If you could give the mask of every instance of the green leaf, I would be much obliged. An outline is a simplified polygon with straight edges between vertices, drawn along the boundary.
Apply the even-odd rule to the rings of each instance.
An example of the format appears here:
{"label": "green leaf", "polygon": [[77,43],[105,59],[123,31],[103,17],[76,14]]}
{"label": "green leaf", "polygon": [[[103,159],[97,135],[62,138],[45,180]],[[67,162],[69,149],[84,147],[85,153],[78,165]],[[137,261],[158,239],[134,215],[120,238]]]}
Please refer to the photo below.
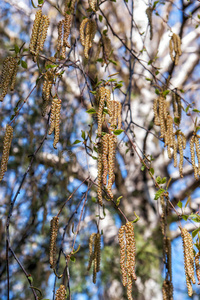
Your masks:
{"label": "green leaf", "polygon": [[21,60],[21,66],[26,69],[27,69],[27,63],[25,61]]}
{"label": "green leaf", "polygon": [[186,203],[184,207],[186,208],[187,206],[191,201],[191,196],[189,196]]}
{"label": "green leaf", "polygon": [[187,221],[189,216],[185,215],[182,215],[183,220]]}
{"label": "green leaf", "polygon": [[119,135],[123,132],[125,131],[121,129],[117,129],[112,132],[116,135]]}
{"label": "green leaf", "polygon": [[103,113],[108,114],[109,114],[108,111],[108,109],[104,108],[103,111]]}
{"label": "green leaf", "polygon": [[177,205],[180,209],[181,207],[182,209],[182,203],[179,199],[179,203],[178,201]]}
{"label": "green leaf", "polygon": [[92,93],[94,95],[98,92],[94,91],[90,91],[90,93]]}
{"label": "green leaf", "polygon": [[28,276],[28,279],[30,282],[32,286],[33,280],[32,276]]}
{"label": "green leaf", "polygon": [[75,260],[77,259],[73,256],[70,256],[70,260],[73,262],[77,261]]}
{"label": "green leaf", "polygon": [[118,80],[113,78],[111,79],[109,79],[108,82],[116,82]]}
{"label": "green leaf", "polygon": [[72,145],[75,145],[81,142],[80,140],[75,140]]}
{"label": "green leaf", "polygon": [[44,0],[38,0],[38,4],[40,5],[43,4]]}
{"label": "green leaf", "polygon": [[186,114],[187,113],[190,107],[190,105],[188,105],[185,110]]}
{"label": "green leaf", "polygon": [[122,83],[119,83],[115,85],[114,90],[117,89],[121,88],[123,85]]}
{"label": "green leaf", "polygon": [[98,160],[98,158],[94,156],[91,157],[95,160]]}
{"label": "green leaf", "polygon": [[159,4],[159,1],[155,1],[153,4],[153,10],[156,6],[158,2]]}
{"label": "green leaf", "polygon": [[162,92],[163,96],[167,96],[165,95],[169,94],[170,90],[165,90],[164,92],[163,90],[163,94]]}
{"label": "green leaf", "polygon": [[103,16],[101,15],[99,15],[99,21],[102,22],[103,18]]}
{"label": "green leaf", "polygon": [[83,139],[84,141],[85,139],[85,131],[81,130],[82,133],[81,136]]}
{"label": "green leaf", "polygon": [[117,62],[111,59],[109,59],[109,63],[110,62],[117,66]]}
{"label": "green leaf", "polygon": [[145,80],[150,81],[152,80],[149,78],[145,78]]}
{"label": "green leaf", "polygon": [[155,93],[158,95],[160,95],[160,93],[159,89],[155,89]]}
{"label": "green leaf", "polygon": [[141,171],[144,171],[145,170],[145,166],[143,164],[141,167]]}
{"label": "green leaf", "polygon": [[160,196],[166,191],[162,188],[158,190],[155,195],[154,200],[158,200],[160,197]]}
{"label": "green leaf", "polygon": [[149,170],[153,176],[154,174],[154,168],[150,168],[150,170]]}
{"label": "green leaf", "polygon": [[116,202],[116,206],[119,206],[120,202],[120,199],[124,196],[121,196],[117,198]]}
{"label": "green leaf", "polygon": [[96,198],[92,196],[91,198],[92,202],[96,203],[97,201],[97,199]]}
{"label": "green leaf", "polygon": [[18,45],[15,44],[14,47],[16,55],[17,54],[21,51],[20,50],[18,46]]}
{"label": "green leaf", "polygon": [[95,61],[99,62],[103,62],[103,59],[101,58],[99,58]]}
{"label": "green leaf", "polygon": [[193,109],[193,112],[198,112],[199,114],[200,111],[197,109]]}
{"label": "green leaf", "polygon": [[156,179],[156,182],[159,184],[161,184],[162,179],[161,178],[159,175]]}
{"label": "green leaf", "polygon": [[57,67],[57,65],[53,64],[48,64],[48,66],[47,64],[45,68],[48,69]]}
{"label": "green leaf", "polygon": [[95,109],[93,108],[91,108],[86,111],[86,112],[90,114],[96,114],[97,113]]}
{"label": "green leaf", "polygon": [[178,125],[179,125],[180,122],[180,118],[178,117],[174,117],[174,123]]}
{"label": "green leaf", "polygon": [[200,230],[200,227],[198,228],[193,231],[192,232],[192,236],[193,238],[197,235]]}
{"label": "green leaf", "polygon": [[28,48],[24,48],[23,51],[24,52],[26,52],[30,50]]}

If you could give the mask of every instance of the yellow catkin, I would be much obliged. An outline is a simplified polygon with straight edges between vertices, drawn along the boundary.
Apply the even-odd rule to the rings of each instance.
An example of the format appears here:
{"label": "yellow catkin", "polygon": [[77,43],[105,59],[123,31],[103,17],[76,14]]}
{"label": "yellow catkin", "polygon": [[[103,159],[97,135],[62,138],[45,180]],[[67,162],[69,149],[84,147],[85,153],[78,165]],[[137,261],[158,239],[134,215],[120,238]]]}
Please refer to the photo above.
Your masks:
{"label": "yellow catkin", "polygon": [[185,149],[186,145],[186,139],[183,133],[179,131],[178,130],[177,135],[178,147],[180,156],[179,167],[180,178],[181,177],[183,177],[183,173],[182,175],[183,169],[183,149]]}
{"label": "yellow catkin", "polygon": [[196,134],[194,138],[194,142],[196,149],[196,153],[198,161],[198,174],[200,177],[200,152],[199,139]]}
{"label": "yellow catkin", "polygon": [[7,170],[7,166],[9,158],[9,154],[11,146],[11,144],[13,136],[13,130],[12,126],[8,125],[7,124],[5,135],[3,141],[3,152],[1,161],[0,178],[0,182],[1,182],[3,178],[5,173]]}
{"label": "yellow catkin", "polygon": [[97,133],[99,137],[101,137],[102,127],[103,122],[103,118],[102,116],[105,103],[106,91],[105,87],[100,87],[99,91],[98,92],[99,100],[99,104],[97,116],[98,120],[98,133]]}
{"label": "yellow catkin", "polygon": [[66,300],[66,295],[67,293],[64,285],[60,285],[60,286],[56,292],[56,295],[55,300]]}
{"label": "yellow catkin", "polygon": [[97,191],[98,201],[101,206],[103,205],[102,190],[102,178],[103,170],[102,153],[102,146],[100,142],[98,145],[98,163],[97,161],[98,167],[98,173],[97,177],[98,181],[98,186]]}
{"label": "yellow catkin", "polygon": [[18,66],[18,59],[13,57],[8,57],[4,60],[3,65],[3,67],[1,76],[1,80],[0,87],[2,90],[2,92],[0,96],[0,101],[3,101],[4,98],[8,92],[9,87],[10,85],[10,90],[13,91],[15,85],[17,72]]}
{"label": "yellow catkin", "polygon": [[195,264],[196,274],[198,281],[198,285],[200,285],[200,263],[199,265],[200,252],[198,252],[197,254],[196,252],[195,259]]}
{"label": "yellow catkin", "polygon": [[113,194],[111,189],[115,179],[114,169],[115,163],[115,154],[116,140],[116,136],[115,136],[111,134],[109,136],[109,142],[108,159],[108,171],[109,177],[107,187],[108,195],[112,198],[113,198]]}
{"label": "yellow catkin", "polygon": [[100,251],[101,247],[101,235],[98,233],[94,233],[90,235],[89,244],[89,262],[87,270],[88,269],[89,271],[93,263],[93,282],[95,285],[96,281],[96,273],[100,271],[100,265],[101,255]]}
{"label": "yellow catkin", "polygon": [[195,163],[195,152],[194,148],[195,140],[195,135],[193,134],[192,138],[191,136],[190,144],[190,148],[191,160],[194,172],[194,176],[197,181],[198,179],[198,169]]}
{"label": "yellow catkin", "polygon": [[176,169],[177,165],[177,143],[175,137],[177,135],[173,134],[173,150],[174,162],[174,166]]}
{"label": "yellow catkin", "polygon": [[173,147],[173,120],[171,116],[169,115],[168,114],[167,121],[167,135],[168,139],[167,150],[169,159],[171,159],[172,156],[171,151],[171,147]]}
{"label": "yellow catkin", "polygon": [[191,281],[194,285],[195,284],[194,269],[194,260],[193,247],[193,243],[192,238],[189,232],[184,228],[182,229],[181,230],[181,234],[183,243],[184,257],[184,263],[186,279],[186,282],[188,290],[188,295],[191,296],[192,296],[192,290]]}
{"label": "yellow catkin", "polygon": [[153,105],[154,117],[154,123],[156,126],[160,126],[160,121],[158,113],[158,106],[159,100],[157,97],[154,101]]}
{"label": "yellow catkin", "polygon": [[72,22],[72,16],[71,14],[67,14],[66,12],[64,22],[64,29],[63,40],[63,44],[64,46],[69,48],[71,47],[68,41],[68,40],[70,33],[71,26]]}
{"label": "yellow catkin", "polygon": [[123,225],[119,230],[118,237],[120,249],[120,265],[122,276],[122,280],[123,286],[126,286],[127,284],[127,277],[126,260],[126,255],[125,238],[124,236],[125,232],[125,225]]}
{"label": "yellow catkin", "polygon": [[96,0],[88,0],[89,6],[95,13],[97,10],[97,5]]}
{"label": "yellow catkin", "polygon": [[121,115],[122,107],[120,102],[118,102],[117,111],[118,125],[118,129],[121,129],[122,124],[122,120]]}
{"label": "yellow catkin", "polygon": [[54,269],[55,269],[56,263],[56,241],[58,232],[59,224],[59,217],[55,216],[56,217],[53,217],[51,221],[51,225],[50,244],[50,257],[49,259],[51,268]]}
{"label": "yellow catkin", "polygon": [[174,118],[176,118],[175,122],[178,126],[180,124],[181,120],[182,113],[181,98],[178,94],[174,93],[172,95],[172,102],[173,108]]}
{"label": "yellow catkin", "polygon": [[107,182],[108,168],[108,158],[109,142],[109,134],[105,134],[102,139],[103,149],[102,155],[103,169],[103,173],[102,177],[103,181],[103,183],[106,187]]}
{"label": "yellow catkin", "polygon": [[164,139],[165,139],[166,129],[165,119],[167,118],[166,107],[166,103],[165,98],[161,96],[160,98],[159,96],[159,109],[158,114],[159,112],[160,127],[161,135],[160,137]]}
{"label": "yellow catkin", "polygon": [[102,35],[102,40],[103,56],[103,61],[102,66],[105,62],[106,65],[108,62],[108,60],[112,52],[112,47],[110,38],[108,36]]}
{"label": "yellow catkin", "polygon": [[64,20],[63,22],[63,20],[59,22],[58,23],[57,27],[58,31],[58,35],[57,48],[57,52],[59,52],[62,46],[62,41],[63,37],[62,30]]}
{"label": "yellow catkin", "polygon": [[54,141],[53,146],[56,150],[57,148],[56,146],[59,140],[59,135],[60,131],[59,126],[60,119],[61,103],[62,101],[56,97],[54,97],[52,101],[51,109],[50,122],[50,126],[48,134],[51,135],[54,130],[55,132],[54,137]]}
{"label": "yellow catkin", "polygon": [[86,58],[88,58],[88,54],[89,50],[92,46],[92,42],[94,38],[96,32],[97,26],[95,20],[90,19],[86,18],[81,22],[80,29],[80,39],[81,43],[84,47],[84,54]]}
{"label": "yellow catkin", "polygon": [[92,265],[92,264],[94,257],[93,249],[95,236],[97,234],[93,233],[90,235],[89,242],[89,261],[87,270],[89,271]]}
{"label": "yellow catkin", "polygon": [[[132,288],[133,280],[137,279],[135,272],[135,259],[136,251],[134,233],[134,228],[132,222],[127,222],[125,226],[124,224],[119,230],[118,236],[120,248],[120,265],[122,276],[122,282],[124,286],[127,286],[127,298],[131,300],[133,299],[132,296]],[[125,245],[124,238],[124,232],[125,234],[125,239],[126,243]]]}
{"label": "yellow catkin", "polygon": [[181,42],[180,37],[176,34],[174,32],[170,40],[169,45],[170,54],[171,60],[176,64],[174,65],[178,65],[180,55],[182,54],[181,47]]}
{"label": "yellow catkin", "polygon": [[44,43],[46,39],[47,35],[47,31],[50,23],[49,19],[46,15],[42,15],[42,11],[41,9],[37,11],[36,14],[33,26],[30,43],[29,47],[30,53],[37,56],[39,55],[39,51],[42,51],[44,46]]}

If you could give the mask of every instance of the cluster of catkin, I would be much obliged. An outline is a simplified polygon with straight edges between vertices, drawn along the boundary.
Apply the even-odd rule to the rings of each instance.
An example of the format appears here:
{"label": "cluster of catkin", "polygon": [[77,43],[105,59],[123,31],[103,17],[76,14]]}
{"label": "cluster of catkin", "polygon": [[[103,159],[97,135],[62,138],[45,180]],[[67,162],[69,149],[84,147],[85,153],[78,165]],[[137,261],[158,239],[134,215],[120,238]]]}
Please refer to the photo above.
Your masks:
{"label": "cluster of catkin", "polygon": [[12,126],[8,125],[6,126],[6,130],[3,142],[3,152],[1,162],[0,176],[0,180],[1,182],[3,178],[5,173],[7,170],[7,164],[8,162],[10,149],[13,136],[13,130]]}
{"label": "cluster of catkin", "polygon": [[80,25],[80,40],[83,47],[84,45],[84,54],[87,59],[88,59],[89,55],[88,54],[89,51],[92,46],[92,44],[97,28],[97,26],[95,20],[90,19],[86,18],[84,19],[83,19]]}
{"label": "cluster of catkin", "polygon": [[179,36],[176,34],[174,32],[169,42],[169,47],[171,60],[176,64],[174,65],[178,65],[180,55],[182,54],[181,47],[181,40]]}
{"label": "cluster of catkin", "polygon": [[6,58],[3,63],[3,67],[1,77],[0,87],[2,90],[2,92],[0,96],[0,101],[3,101],[4,98],[8,92],[9,86],[10,88],[10,90],[13,91],[15,85],[17,72],[18,66],[18,59],[10,56]]}
{"label": "cluster of catkin", "polygon": [[127,222],[126,225],[121,226],[119,230],[118,236],[120,248],[120,264],[122,276],[122,281],[123,285],[127,287],[127,296],[129,300],[132,300],[132,288],[133,280],[137,279],[135,272],[135,262],[136,250],[135,243],[134,230],[133,223],[131,222]]}
{"label": "cluster of catkin", "polygon": [[[121,103],[114,100],[110,101],[110,90],[104,87],[100,87],[97,93],[98,113],[97,111],[98,126],[98,130],[97,135],[101,139],[98,145],[98,188],[97,192],[98,196],[98,200],[101,206],[103,204],[102,199],[102,188],[104,185],[107,189],[108,194],[110,198],[113,198],[113,194],[111,189],[115,179],[114,171],[115,161],[116,147],[117,139],[115,135],[111,133],[107,133],[102,136],[102,128],[105,116],[104,112],[104,108],[106,105],[108,109],[110,128],[111,130],[115,130],[116,128],[121,129]],[[108,175],[108,181],[106,180]]]}
{"label": "cluster of catkin", "polygon": [[[179,168],[179,172],[181,177],[183,177],[182,173],[183,171],[183,151],[186,147],[186,139],[185,135],[179,130],[175,131],[177,132],[173,132],[173,126],[174,122],[172,117],[170,115],[167,106],[166,98],[164,96],[160,95],[159,97],[154,100],[153,110],[154,112],[154,121],[155,125],[160,126],[161,136],[160,136],[164,141],[167,148],[168,157],[171,159],[172,157],[171,149],[173,149],[174,163],[174,167],[177,167],[177,150],[179,150],[180,155]],[[181,102],[180,97],[176,96],[173,96],[173,106],[175,122],[176,125],[180,123],[181,119]]]}
{"label": "cluster of catkin", "polygon": [[35,56],[37,56],[39,55],[39,51],[41,51],[43,50],[45,39],[46,41],[47,32],[50,22],[48,17],[46,15],[42,15],[42,11],[40,8],[36,13],[32,31],[30,43],[29,48],[30,52]]}
{"label": "cluster of catkin", "polygon": [[[111,189],[115,179],[114,169],[115,163],[115,151],[117,140],[115,135],[108,133],[104,135],[102,139],[101,144],[99,147],[98,164],[98,188],[97,190],[98,200],[101,206],[103,204],[102,199],[102,190],[103,184],[107,189],[108,195],[112,198],[113,198],[113,194]],[[107,179],[107,175],[108,177],[108,182]]]}
{"label": "cluster of catkin", "polygon": [[181,228],[181,235],[183,243],[184,257],[184,263],[186,279],[186,282],[188,290],[188,295],[191,297],[193,293],[191,281],[194,285],[195,284],[194,269],[194,261],[193,244],[192,237],[188,231],[184,228]]}
{"label": "cluster of catkin", "polygon": [[101,234],[99,233],[92,233],[89,240],[89,257],[88,272],[93,264],[93,282],[95,285],[96,281],[96,273],[100,271],[100,266],[101,254],[100,249],[101,251]]}
{"label": "cluster of catkin", "polygon": [[[54,82],[54,70],[53,68],[49,68],[45,73],[44,75],[44,79],[42,91],[43,105],[42,111],[42,115],[44,116],[46,115],[48,106],[50,102],[51,90],[52,86]],[[56,58],[54,57],[50,57],[50,60],[53,62],[57,61],[56,60]],[[46,67],[49,63],[49,61],[46,61],[45,66]]]}
{"label": "cluster of catkin", "polygon": [[200,252],[198,251],[195,255],[195,264],[196,274],[198,281],[198,285],[200,285],[200,263],[199,265]]}
{"label": "cluster of catkin", "polygon": [[66,300],[66,295],[67,293],[64,285],[60,285],[60,286],[56,292],[56,295],[55,300]]}
{"label": "cluster of catkin", "polygon": [[65,59],[66,57],[66,47],[70,48],[71,47],[68,41],[69,36],[70,34],[70,30],[71,28],[73,15],[71,14],[71,10],[67,11],[66,9],[64,19],[59,22],[58,25],[58,39],[57,50],[57,54],[61,59]]}
{"label": "cluster of catkin", "polygon": [[[194,175],[196,180],[198,180],[200,175],[200,152],[199,139],[200,137],[195,133],[197,132],[194,132],[192,138],[191,136],[190,145],[191,160],[194,171]],[[196,166],[195,161],[195,147],[196,149],[196,154],[198,161],[198,166]]]}
{"label": "cluster of catkin", "polygon": [[154,39],[153,38],[153,25],[152,18],[153,8],[154,7],[150,6],[146,9],[146,13],[148,20],[148,24],[150,28],[150,40]]}
{"label": "cluster of catkin", "polygon": [[51,268],[54,270],[55,270],[56,264],[56,243],[58,231],[59,225],[59,217],[55,216],[56,217],[53,217],[51,221],[50,236],[50,254],[49,259]]}
{"label": "cluster of catkin", "polygon": [[58,96],[55,96],[52,101],[51,108],[50,122],[50,126],[48,134],[51,135],[53,132],[54,130],[54,141],[53,146],[56,150],[57,148],[56,146],[59,141],[60,128],[59,127],[60,118],[61,104],[61,100],[56,97]]}

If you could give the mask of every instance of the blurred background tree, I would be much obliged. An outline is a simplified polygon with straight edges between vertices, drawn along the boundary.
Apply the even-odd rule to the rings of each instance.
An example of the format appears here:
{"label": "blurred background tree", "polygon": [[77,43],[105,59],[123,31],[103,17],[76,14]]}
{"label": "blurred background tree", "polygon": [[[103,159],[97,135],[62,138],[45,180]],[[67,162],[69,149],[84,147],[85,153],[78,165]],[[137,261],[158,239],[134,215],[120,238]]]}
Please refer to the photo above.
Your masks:
{"label": "blurred background tree", "polygon": [[[172,241],[172,254],[174,299],[188,299],[185,280],[183,259],[179,225],[184,226],[191,232],[198,228],[199,219],[191,214],[199,210],[199,178],[194,178],[189,142],[194,132],[198,132],[200,107],[199,102],[199,82],[200,6],[199,1],[141,1],[137,0],[115,1],[47,1],[23,1],[1,0],[0,48],[2,72],[4,60],[10,56],[17,58],[18,68],[14,91],[9,91],[1,103],[0,118],[1,125],[0,140],[3,141],[6,125],[10,124],[14,130],[7,171],[0,185],[0,279],[0,299],[55,299],[55,291],[63,282],[67,291],[67,299],[127,299],[126,290],[122,284],[120,269],[120,252],[118,240],[118,229],[128,220],[133,221],[137,215],[141,219],[134,225],[136,246],[136,271],[137,279],[133,286],[133,300],[162,299],[162,285],[166,270],[166,262],[163,258],[163,238],[160,226],[162,215],[159,188],[168,189],[169,208],[167,234]],[[95,92],[104,84],[111,92],[111,99],[118,100],[122,105],[122,133],[117,135],[114,194],[113,201],[103,200],[103,207],[98,204],[97,193],[97,156],[99,139],[97,135],[97,118],[95,113],[98,109]],[[159,126],[154,125],[153,102],[162,95],[167,103],[168,111],[173,117],[173,97],[179,97],[182,116],[181,122],[174,117],[173,129],[176,134],[181,130],[187,141],[184,153],[183,178],[173,164],[173,157],[169,160]],[[53,146],[53,135],[48,135],[51,105],[46,106],[47,115],[44,114],[45,98],[43,91],[47,74],[52,82],[49,104],[56,94],[61,100],[60,135],[56,150]],[[44,48],[36,57],[32,55],[29,46],[36,12],[41,8],[50,21]],[[89,238],[92,232],[101,232],[101,270],[97,275],[97,285],[92,284],[92,271],[87,270],[89,255]],[[61,208],[57,245],[57,274],[65,273],[62,279],[57,279],[49,264],[50,220],[57,215]],[[95,21],[97,28],[87,59],[80,41],[80,24],[85,17]],[[57,29],[66,14],[71,17],[68,41],[70,48],[64,46],[64,54],[59,51],[60,38]],[[173,33],[181,38],[181,53],[178,64],[170,59],[178,55],[176,49],[170,52],[169,44]],[[68,259],[74,246],[79,251]],[[200,292],[198,287],[194,285],[194,296]],[[3,152],[3,142],[0,142],[0,151]],[[183,210],[185,203],[188,198],[187,207]],[[106,126],[102,131],[107,132]]]}

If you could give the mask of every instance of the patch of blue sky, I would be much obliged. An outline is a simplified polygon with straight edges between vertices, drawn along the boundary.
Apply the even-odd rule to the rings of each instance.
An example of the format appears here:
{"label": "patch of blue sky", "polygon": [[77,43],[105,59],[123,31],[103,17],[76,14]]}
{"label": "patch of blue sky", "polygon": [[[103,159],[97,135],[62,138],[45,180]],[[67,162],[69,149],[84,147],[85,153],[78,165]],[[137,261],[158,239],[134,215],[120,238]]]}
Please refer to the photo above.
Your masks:
{"label": "patch of blue sky", "polygon": [[124,161],[121,155],[117,152],[116,157],[117,161],[118,161],[121,173],[123,178],[126,178],[127,174],[126,165],[125,166]]}
{"label": "patch of blue sky", "polygon": [[182,9],[182,5],[180,0],[174,2],[173,8],[169,16],[168,23],[170,27],[174,26],[177,22],[182,22],[183,17],[181,9]]}

